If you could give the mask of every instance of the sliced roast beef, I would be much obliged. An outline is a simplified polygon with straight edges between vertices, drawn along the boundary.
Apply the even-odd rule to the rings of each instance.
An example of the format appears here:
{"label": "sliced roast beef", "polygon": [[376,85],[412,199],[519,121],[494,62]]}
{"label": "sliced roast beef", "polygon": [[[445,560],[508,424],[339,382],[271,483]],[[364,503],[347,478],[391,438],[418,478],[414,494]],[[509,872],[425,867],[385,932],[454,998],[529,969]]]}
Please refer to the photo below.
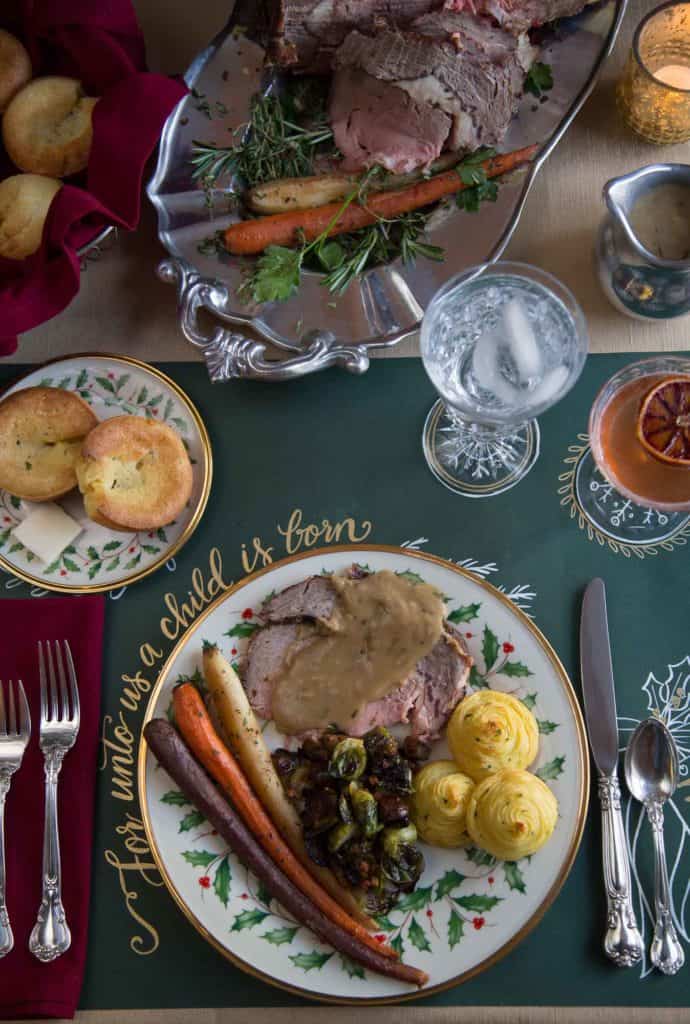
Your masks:
{"label": "sliced roast beef", "polygon": [[445,9],[453,11],[466,11],[492,17],[501,26],[514,33],[524,32],[531,28],[545,24],[561,18],[573,16],[581,11],[588,4],[598,0],[446,0]]}
{"label": "sliced roast beef", "polygon": [[330,99],[329,118],[334,134],[335,144],[343,155],[342,169],[346,171],[380,165],[393,172],[403,174],[430,163],[439,156],[449,136],[452,125],[451,118],[438,107],[417,100],[402,88],[374,77],[353,67],[345,67],[335,74]]}
{"label": "sliced roast beef", "polygon": [[[415,20],[407,31],[389,27],[368,35],[358,30],[351,31],[336,52],[330,112],[336,142],[350,167],[370,165],[379,162],[391,167],[390,152],[410,169],[428,164],[443,148],[471,150],[500,142],[519,103],[526,72],[536,54],[525,35],[517,37],[472,15],[447,11],[425,15]],[[374,142],[389,125],[387,113],[392,91],[368,88],[365,79],[356,91],[351,86],[362,73],[407,93],[413,102],[404,108],[398,103],[395,136],[389,134],[377,149]],[[404,140],[421,135],[422,143],[416,151]],[[447,124],[448,132],[438,148],[439,135]],[[399,143],[399,150],[390,150],[392,138]],[[371,146],[377,157],[363,157]],[[446,114],[448,121],[438,121],[438,113]],[[366,103],[362,103],[362,92],[366,90]]]}
{"label": "sliced roast beef", "polygon": [[419,15],[441,7],[444,0],[280,0],[275,5],[275,18],[269,34],[269,56],[279,65],[321,74],[330,70],[333,53],[351,29],[357,27],[364,31],[372,30],[380,20],[391,21],[403,26]]}
{"label": "sliced roast beef", "polygon": [[[443,636],[401,685],[380,700],[368,703],[347,726],[347,732],[358,737],[377,725],[410,724],[413,736],[431,740],[439,735],[453,709],[464,694],[472,662],[461,636],[450,623],[445,623]],[[260,716],[269,720],[272,716],[271,702],[273,685],[289,649],[294,649],[293,644],[308,644],[320,626],[331,618],[338,598],[328,576],[313,576],[273,596],[264,606],[261,614],[265,625],[253,634],[248,649],[243,679],[250,702]]]}

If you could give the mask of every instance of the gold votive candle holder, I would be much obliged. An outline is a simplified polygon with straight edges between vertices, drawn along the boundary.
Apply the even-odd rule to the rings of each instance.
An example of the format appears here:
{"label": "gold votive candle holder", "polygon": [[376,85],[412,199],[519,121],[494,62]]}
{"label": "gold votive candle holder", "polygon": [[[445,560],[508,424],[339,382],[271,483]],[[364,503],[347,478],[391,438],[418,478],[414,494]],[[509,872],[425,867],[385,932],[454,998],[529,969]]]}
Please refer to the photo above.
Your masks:
{"label": "gold votive candle holder", "polygon": [[648,141],[659,144],[675,143],[690,139],[690,2],[677,2],[671,0],[650,12],[637,27],[625,70],[617,88],[618,107],[628,125],[638,134]]}

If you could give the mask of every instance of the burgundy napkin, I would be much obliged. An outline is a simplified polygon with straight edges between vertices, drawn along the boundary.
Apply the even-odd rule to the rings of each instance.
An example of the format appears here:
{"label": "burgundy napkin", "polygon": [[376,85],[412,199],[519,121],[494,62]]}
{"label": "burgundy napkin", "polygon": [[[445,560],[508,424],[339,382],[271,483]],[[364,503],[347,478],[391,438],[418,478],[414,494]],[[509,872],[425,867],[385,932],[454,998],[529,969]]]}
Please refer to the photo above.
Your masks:
{"label": "burgundy napkin", "polygon": [[[1,667],[3,681],[22,679],[27,695],[32,719],[32,736],[20,769],[13,777],[6,807],[7,901],[16,946],[0,963],[0,1019],[45,1017],[70,1018],[75,1014],[81,990],[86,956],[93,832],[95,777],[97,772],[104,598],[96,596],[0,600],[0,615],[3,641]],[[40,699],[37,652],[37,640],[69,640],[80,688],[81,728],[75,745],[65,758],[60,777],[58,801],[63,877],[63,900],[72,936],[72,947],[54,963],[42,964],[28,952],[28,941],[40,902],[44,800],[43,791],[43,757],[39,749]]]}
{"label": "burgundy napkin", "polygon": [[[13,352],[17,345],[17,335],[52,317],[69,303],[80,287],[78,249],[109,223],[133,230],[139,221],[141,184],[146,162],[156,145],[168,114],[187,91],[183,82],[145,71],[144,42],[129,0],[22,0],[15,18],[0,12],[0,25],[20,35],[31,55],[35,75],[64,74],[81,79],[88,93],[102,97],[94,112],[94,138],[87,172],[71,178],[55,197],[45,226],[42,245],[37,253],[23,261],[0,259],[0,356]],[[0,178],[16,172],[4,153],[0,159]]]}

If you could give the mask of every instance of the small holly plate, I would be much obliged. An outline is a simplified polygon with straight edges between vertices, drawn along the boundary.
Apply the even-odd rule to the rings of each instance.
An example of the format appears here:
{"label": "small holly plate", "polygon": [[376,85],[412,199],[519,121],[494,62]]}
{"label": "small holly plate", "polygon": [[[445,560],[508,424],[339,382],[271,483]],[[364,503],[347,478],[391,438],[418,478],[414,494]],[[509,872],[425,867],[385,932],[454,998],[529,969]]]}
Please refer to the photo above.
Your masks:
{"label": "small holly plate", "polygon": [[120,589],[151,573],[168,561],[191,536],[205,509],[211,485],[212,459],[208,434],[197,410],[187,396],[172,380],[155,368],[130,357],[84,354],[49,362],[25,375],[5,390],[2,397],[27,387],[48,386],[74,391],[90,405],[100,420],[126,414],[155,418],[170,425],[181,437],[189,454],[193,469],[193,491],[187,506],[175,522],[157,530],[137,532],[112,531],[92,522],[86,515],[80,493],[76,489],[58,502],[83,528],[82,533],[50,564],[46,564],[14,538],[12,530],[37,506],[0,490],[0,568],[44,590],[80,593]]}
{"label": "small holly plate", "polygon": [[[215,642],[231,661],[240,662],[250,636],[260,625],[259,610],[270,595],[311,575],[336,573],[355,563],[374,571],[386,569],[434,585],[446,598],[449,619],[462,631],[474,662],[469,682],[474,689],[489,687],[514,694],[533,710],[539,724],[541,749],[531,769],[553,789],[559,804],[559,818],[551,840],[531,858],[511,863],[498,862],[480,849],[445,850],[421,844],[426,866],[415,890],[401,897],[391,912],[377,920],[381,933],[406,961],[430,974],[429,986],[419,991],[369,972],[323,943],[282,908],[229,849],[156,762],[142,739],[139,756],[139,798],[150,848],[169,891],[191,924],[220,952],[243,969],[282,988],[323,1001],[353,1003],[397,1002],[424,996],[456,984],[489,967],[529,933],[558,894],[577,852],[586,816],[589,787],[584,725],[575,694],[557,655],[530,619],[504,594],[470,572],[432,555],[392,547],[344,546],[292,556],[244,579],[218,598],[185,633],[164,665],[150,699],[145,719],[168,714],[173,686],[180,677],[196,679],[201,687],[202,641]],[[269,747],[294,745],[294,738],[281,736],[269,722],[263,732]],[[448,746],[441,739],[432,749],[431,758],[448,757]]]}

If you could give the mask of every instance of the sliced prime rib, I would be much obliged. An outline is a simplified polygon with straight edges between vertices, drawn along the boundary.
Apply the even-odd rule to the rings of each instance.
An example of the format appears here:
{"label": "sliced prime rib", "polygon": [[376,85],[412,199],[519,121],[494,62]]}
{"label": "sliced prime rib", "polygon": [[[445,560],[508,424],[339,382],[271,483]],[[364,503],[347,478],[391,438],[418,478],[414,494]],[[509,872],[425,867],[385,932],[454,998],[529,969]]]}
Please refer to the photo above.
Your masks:
{"label": "sliced prime rib", "polygon": [[597,0],[445,0],[445,9],[453,11],[466,11],[491,17],[500,25],[514,33],[520,33],[555,20],[577,14],[589,3],[597,2]]}
{"label": "sliced prime rib", "polygon": [[320,74],[331,69],[331,56],[351,29],[357,27],[364,31],[372,30],[379,21],[392,21],[403,26],[420,15],[441,7],[444,0],[278,0],[274,8],[273,22],[269,30],[268,53],[273,62],[281,66]]}
{"label": "sliced prime rib", "polygon": [[[473,150],[500,142],[517,107],[523,90],[524,77],[536,54],[525,33],[516,37],[485,19],[445,10],[417,18],[407,30],[389,27],[367,34],[353,29],[337,50],[329,113],[336,144],[344,157],[344,167],[350,169],[381,163],[391,171],[403,173],[431,162],[444,148]],[[393,104],[396,114],[394,119],[388,115]],[[410,100],[399,97],[403,91]]]}
{"label": "sliced prime rib", "polygon": [[[450,623],[445,623],[443,634],[431,651],[422,659],[402,684],[383,698],[365,705],[347,727],[351,735],[360,736],[377,725],[410,724],[413,736],[432,739],[439,735],[453,709],[464,694],[472,661],[461,636]],[[243,680],[251,705],[261,717],[270,719],[272,715],[271,699],[274,679],[280,670],[287,651],[296,643],[308,644],[316,634],[318,622],[328,622],[339,599],[327,576],[314,576],[286,589],[273,597],[263,608],[261,615],[265,625],[254,633],[249,644]]]}

